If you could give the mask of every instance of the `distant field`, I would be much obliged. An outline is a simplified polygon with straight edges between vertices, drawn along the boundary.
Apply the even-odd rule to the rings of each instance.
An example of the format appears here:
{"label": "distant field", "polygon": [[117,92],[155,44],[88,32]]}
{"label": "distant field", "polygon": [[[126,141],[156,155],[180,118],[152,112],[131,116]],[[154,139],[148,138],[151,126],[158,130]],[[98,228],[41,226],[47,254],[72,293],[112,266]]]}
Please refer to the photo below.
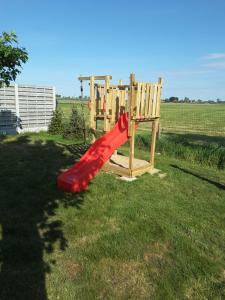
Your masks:
{"label": "distant field", "polygon": [[161,126],[164,130],[174,132],[182,132],[186,131],[190,132],[205,133],[220,135],[225,135],[225,104],[169,104],[163,103],[161,106]]}
{"label": "distant field", "polygon": [[[163,131],[168,132],[181,132],[197,133],[213,135],[225,135],[225,104],[195,104],[161,103],[161,127]],[[59,106],[62,110],[64,114],[65,118],[69,117],[71,110],[73,106],[80,107],[81,109],[81,101],[73,103],[60,103]],[[140,129],[144,129],[150,125],[143,122]],[[84,102],[84,111],[87,115],[87,102]]]}

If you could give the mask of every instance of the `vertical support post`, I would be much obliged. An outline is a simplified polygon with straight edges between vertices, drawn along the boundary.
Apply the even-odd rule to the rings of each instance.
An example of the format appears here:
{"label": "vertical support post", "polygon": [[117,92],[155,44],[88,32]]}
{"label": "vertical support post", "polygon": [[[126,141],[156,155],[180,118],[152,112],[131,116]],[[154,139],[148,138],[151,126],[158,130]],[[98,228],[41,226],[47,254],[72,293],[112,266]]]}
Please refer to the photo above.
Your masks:
{"label": "vertical support post", "polygon": [[150,163],[152,167],[153,169],[154,167],[154,163],[155,153],[156,139],[158,127],[159,121],[159,119],[155,119],[152,123],[152,134],[150,150]]}
{"label": "vertical support post", "polygon": [[131,135],[129,139],[130,146],[129,153],[129,168],[130,176],[132,177],[133,166],[134,156],[135,140],[135,121],[131,121],[131,125],[130,132]]}
{"label": "vertical support post", "polygon": [[[157,102],[157,106],[156,117],[160,117],[160,113],[161,97],[161,92],[163,83],[163,79],[160,77],[159,76],[158,83],[158,87]],[[161,131],[160,124],[160,120],[158,121],[157,132],[157,141],[160,137],[160,129]]]}
{"label": "vertical support post", "polygon": [[135,78],[135,74],[131,73],[133,74],[130,74],[130,87],[128,103],[128,136],[131,136],[132,127],[131,124],[132,120],[131,120],[133,116],[134,106],[134,95],[135,97],[134,92],[135,92],[134,89]]}
{"label": "vertical support post", "polygon": [[135,75],[132,73],[130,76],[130,86],[129,101],[128,106],[129,104],[128,123],[128,133],[130,146],[129,157],[129,169],[130,175],[132,178],[133,163],[134,159],[134,155],[135,137],[135,120],[132,120],[135,98],[134,100],[135,94],[134,86],[135,82]]}
{"label": "vertical support post", "polygon": [[106,133],[109,129],[109,119],[106,117],[108,117],[109,105],[110,98],[109,95],[109,87],[110,81],[109,83],[110,77],[108,76],[106,76],[105,81],[105,103],[104,120],[104,130]]}
{"label": "vertical support post", "polygon": [[94,81],[94,76],[91,76],[90,79],[90,99],[91,103],[90,108],[90,127],[93,131],[92,136],[92,142],[94,142],[96,138],[95,139],[95,135],[94,132],[96,128],[95,115],[95,98]]}

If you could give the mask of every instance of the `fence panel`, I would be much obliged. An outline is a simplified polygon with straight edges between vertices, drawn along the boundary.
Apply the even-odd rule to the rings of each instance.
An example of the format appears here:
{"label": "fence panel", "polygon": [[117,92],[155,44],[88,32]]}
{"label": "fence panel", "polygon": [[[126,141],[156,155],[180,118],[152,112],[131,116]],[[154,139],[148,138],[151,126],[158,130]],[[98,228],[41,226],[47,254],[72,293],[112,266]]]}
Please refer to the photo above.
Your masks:
{"label": "fence panel", "polygon": [[54,110],[56,106],[55,93],[55,89],[52,87],[43,87],[28,85],[19,85],[15,84],[8,87],[4,87],[0,89],[0,134],[13,134],[23,132],[34,132],[42,130],[47,130],[49,124]]}

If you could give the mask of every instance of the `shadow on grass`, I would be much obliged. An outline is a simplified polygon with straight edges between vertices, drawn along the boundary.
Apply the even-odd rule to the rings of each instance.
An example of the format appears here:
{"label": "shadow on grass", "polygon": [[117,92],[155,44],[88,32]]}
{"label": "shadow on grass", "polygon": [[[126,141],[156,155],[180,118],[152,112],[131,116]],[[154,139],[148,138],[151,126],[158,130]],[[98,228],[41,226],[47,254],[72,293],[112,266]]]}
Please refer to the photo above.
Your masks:
{"label": "shadow on grass", "polygon": [[172,167],[179,170],[183,172],[191,175],[197,177],[197,178],[209,183],[215,186],[220,189],[225,190],[225,185],[220,183],[207,178],[200,175],[194,172],[180,167],[176,165],[171,165],[171,167]]}
{"label": "shadow on grass", "polygon": [[85,152],[89,149],[91,145],[89,144],[71,144],[69,145],[63,145],[69,152],[73,154],[74,158],[76,161],[80,159]]}
{"label": "shadow on grass", "polygon": [[45,277],[46,273],[51,272],[52,265],[57,262],[44,260],[44,253],[52,253],[57,246],[63,251],[67,246],[67,240],[64,234],[62,221],[57,219],[56,212],[57,208],[62,204],[66,207],[74,207],[78,209],[81,207],[83,201],[84,193],[74,194],[66,193],[57,189],[56,184],[56,179],[59,169],[67,167],[73,163],[72,157],[66,157],[63,153],[63,147],[57,145],[51,141],[44,143],[38,141],[32,144],[26,136],[13,141],[5,142],[0,143],[0,299],[33,299],[44,300],[48,299],[45,283]]}

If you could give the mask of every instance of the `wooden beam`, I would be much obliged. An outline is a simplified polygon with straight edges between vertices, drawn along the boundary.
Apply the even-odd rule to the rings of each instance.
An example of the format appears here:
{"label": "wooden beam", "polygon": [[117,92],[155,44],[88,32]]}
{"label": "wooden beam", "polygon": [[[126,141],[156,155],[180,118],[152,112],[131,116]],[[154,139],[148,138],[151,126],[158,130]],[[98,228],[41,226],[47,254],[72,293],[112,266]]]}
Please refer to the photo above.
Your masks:
{"label": "wooden beam", "polygon": [[130,133],[131,135],[129,139],[130,146],[129,157],[129,170],[132,171],[133,167],[134,156],[135,142],[135,121],[131,121],[131,126],[130,124],[131,128],[130,131],[131,131]]}
{"label": "wooden beam", "polygon": [[158,83],[158,92],[157,103],[157,107],[156,116],[158,117],[160,116],[160,112],[161,98],[161,92],[163,83],[163,79],[160,77],[159,76]]}
{"label": "wooden beam", "polygon": [[106,76],[105,79],[105,103],[104,120],[104,130],[105,132],[109,131],[109,121],[107,117],[109,112],[109,104],[110,98],[109,94],[110,76]]}
{"label": "wooden beam", "polygon": [[89,80],[92,78],[90,77],[94,77],[94,80],[106,80],[106,76],[107,77],[111,80],[112,78],[113,77],[109,75],[105,75],[103,76],[82,76],[78,77],[78,80]]}
{"label": "wooden beam", "polygon": [[130,86],[128,102],[128,136],[131,136],[131,129],[132,131],[131,124],[131,119],[133,116],[134,104],[133,106],[134,98],[134,92],[135,76],[132,72],[130,75]]}
{"label": "wooden beam", "polygon": [[158,127],[158,125],[159,119],[157,119],[153,121],[152,126],[152,136],[151,140],[150,153],[150,163],[154,169],[154,164],[155,150],[156,142],[156,138]]}
{"label": "wooden beam", "polygon": [[107,163],[103,166],[103,170],[107,172],[116,174],[120,176],[122,176],[131,177],[131,173],[129,169],[113,164],[109,163]]}
{"label": "wooden beam", "polygon": [[[94,83],[94,77],[92,77],[94,76],[90,77],[90,99],[91,103],[90,116],[90,128],[94,130],[96,129],[96,125],[95,116],[96,112],[95,101],[95,92],[94,88],[95,90]],[[96,141],[95,140],[95,136],[93,132],[92,137],[92,142]]]}
{"label": "wooden beam", "polygon": [[139,176],[153,169],[153,167],[150,163],[149,165],[143,166],[132,170],[131,173],[131,177]]}

